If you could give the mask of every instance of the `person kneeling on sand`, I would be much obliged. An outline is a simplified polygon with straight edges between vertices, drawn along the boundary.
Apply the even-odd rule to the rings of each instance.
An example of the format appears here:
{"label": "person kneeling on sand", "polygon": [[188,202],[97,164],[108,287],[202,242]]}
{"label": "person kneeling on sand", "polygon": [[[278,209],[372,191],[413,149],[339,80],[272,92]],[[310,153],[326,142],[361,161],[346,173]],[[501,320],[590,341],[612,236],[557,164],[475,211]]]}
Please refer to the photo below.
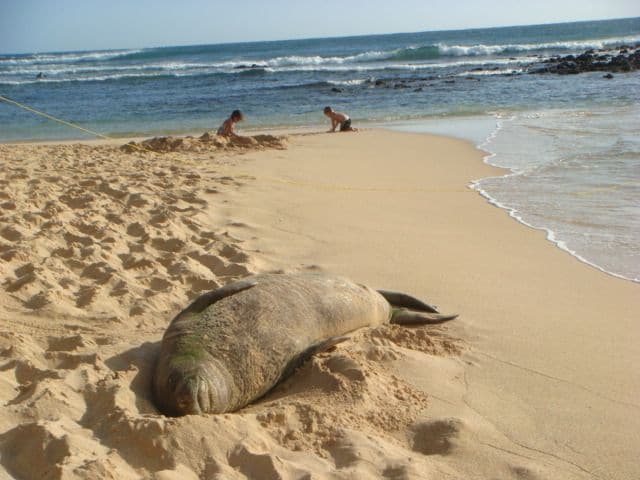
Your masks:
{"label": "person kneeling on sand", "polygon": [[334,111],[331,107],[328,106],[324,108],[324,114],[331,119],[332,127],[328,132],[335,132],[338,125],[340,125],[340,132],[353,131],[358,131],[351,127],[351,120],[349,116],[345,113],[339,112]]}
{"label": "person kneeling on sand", "polygon": [[243,120],[244,118],[242,112],[239,110],[234,110],[229,118],[225,120],[218,130],[217,135],[229,137],[238,137],[235,131],[235,124]]}

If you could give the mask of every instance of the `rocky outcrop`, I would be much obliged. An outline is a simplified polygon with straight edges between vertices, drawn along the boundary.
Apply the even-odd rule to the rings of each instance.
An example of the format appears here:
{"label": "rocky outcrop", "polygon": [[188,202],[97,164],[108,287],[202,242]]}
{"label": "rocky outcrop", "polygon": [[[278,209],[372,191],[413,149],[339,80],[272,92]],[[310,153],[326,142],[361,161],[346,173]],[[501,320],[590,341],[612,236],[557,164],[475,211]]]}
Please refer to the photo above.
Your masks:
{"label": "rocky outcrop", "polygon": [[548,73],[564,75],[571,74],[576,74],[587,72],[600,71],[614,73],[628,72],[640,69],[640,44],[633,46],[622,46],[612,50],[588,50],[577,56],[572,55],[552,57],[542,62],[531,65],[528,73],[535,74],[544,74]]}

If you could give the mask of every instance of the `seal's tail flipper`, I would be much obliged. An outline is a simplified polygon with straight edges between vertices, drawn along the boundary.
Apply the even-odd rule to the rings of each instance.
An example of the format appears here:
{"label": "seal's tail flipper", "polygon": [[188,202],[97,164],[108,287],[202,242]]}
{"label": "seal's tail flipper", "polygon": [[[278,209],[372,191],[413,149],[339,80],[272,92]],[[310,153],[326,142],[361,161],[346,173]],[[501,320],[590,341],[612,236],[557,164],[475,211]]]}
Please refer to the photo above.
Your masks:
{"label": "seal's tail flipper", "polygon": [[456,314],[443,314],[427,312],[420,312],[408,310],[404,308],[393,308],[392,315],[390,323],[405,325],[434,324],[442,323],[454,319],[459,315]]}
{"label": "seal's tail flipper", "polygon": [[436,307],[425,303],[418,299],[407,294],[383,290],[377,290],[393,307],[402,307],[420,312],[439,313]]}

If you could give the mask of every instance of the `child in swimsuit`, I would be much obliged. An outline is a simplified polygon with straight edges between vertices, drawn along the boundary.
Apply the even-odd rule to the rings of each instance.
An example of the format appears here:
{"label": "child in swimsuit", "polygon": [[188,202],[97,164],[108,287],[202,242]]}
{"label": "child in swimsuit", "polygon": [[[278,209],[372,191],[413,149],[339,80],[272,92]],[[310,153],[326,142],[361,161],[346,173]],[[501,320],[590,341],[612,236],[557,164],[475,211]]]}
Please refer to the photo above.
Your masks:
{"label": "child in swimsuit", "polygon": [[218,130],[217,135],[232,137],[236,137],[238,136],[235,132],[235,124],[243,120],[243,113],[239,110],[234,110],[229,118],[225,120]]}
{"label": "child in swimsuit", "polygon": [[339,132],[353,131],[357,130],[351,127],[351,120],[349,116],[344,113],[335,111],[330,107],[328,106],[324,108],[324,115],[331,119],[332,127],[328,132],[335,132],[339,124],[340,128]]}

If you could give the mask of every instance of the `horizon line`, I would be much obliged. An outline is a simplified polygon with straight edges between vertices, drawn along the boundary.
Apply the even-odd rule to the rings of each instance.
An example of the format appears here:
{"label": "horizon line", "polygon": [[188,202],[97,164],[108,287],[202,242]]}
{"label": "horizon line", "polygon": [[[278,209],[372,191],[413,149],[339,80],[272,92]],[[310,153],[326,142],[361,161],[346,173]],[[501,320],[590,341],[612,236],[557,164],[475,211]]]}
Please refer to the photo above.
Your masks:
{"label": "horizon line", "polygon": [[55,54],[97,52],[155,49],[226,45],[237,45],[261,43],[273,43],[303,41],[337,39],[359,38],[373,36],[402,35],[443,32],[459,32],[477,30],[504,29],[522,27],[532,27],[568,24],[601,22],[627,20],[640,19],[640,16],[622,17],[611,18],[555,22],[555,21],[545,23],[529,24],[519,24],[461,28],[452,28],[434,29],[414,31],[392,32],[360,34],[341,36],[327,36],[297,37],[282,39],[260,40],[250,40],[223,42],[162,45],[137,46],[114,48],[106,48],[82,50],[64,50],[19,52],[0,52],[2,56],[39,54]]}

